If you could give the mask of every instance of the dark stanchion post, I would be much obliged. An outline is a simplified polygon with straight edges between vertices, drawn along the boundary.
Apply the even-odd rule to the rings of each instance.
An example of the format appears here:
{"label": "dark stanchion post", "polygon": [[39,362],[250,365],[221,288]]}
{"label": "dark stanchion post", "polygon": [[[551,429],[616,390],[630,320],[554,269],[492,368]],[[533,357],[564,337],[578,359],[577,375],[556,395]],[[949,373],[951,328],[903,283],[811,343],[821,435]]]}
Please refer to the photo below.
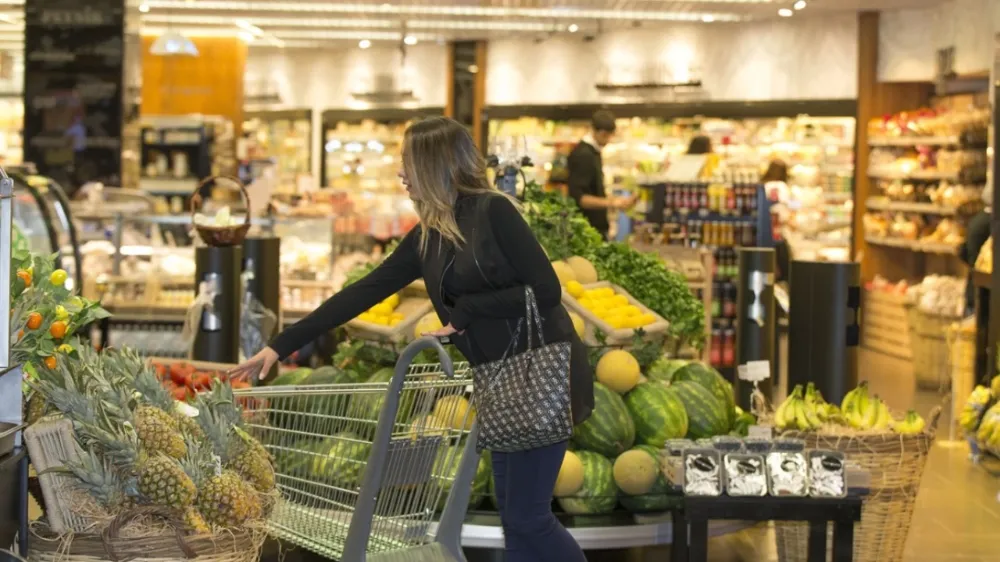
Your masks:
{"label": "dark stanchion post", "polygon": [[195,284],[197,289],[203,281],[215,287],[215,297],[212,309],[204,311],[194,340],[193,360],[234,364],[239,362],[239,326],[241,303],[242,248],[238,245],[228,247],[200,247],[196,249],[196,265]]}
{"label": "dark stanchion post", "polygon": [[[736,356],[738,366],[751,361],[769,361],[771,377],[758,383],[758,388],[769,401],[773,401],[772,386],[777,370],[775,363],[775,342],[776,316],[773,289],[775,277],[776,259],[774,250],[770,248],[740,248],[738,253],[737,324],[736,332],[737,341]],[[733,384],[736,395],[737,404],[746,411],[750,411],[750,397],[752,386],[734,376]]]}
{"label": "dark stanchion post", "polygon": [[829,403],[839,404],[846,393],[858,386],[857,351],[860,334],[859,316],[860,304],[860,266],[856,263],[793,261],[790,268],[789,321],[789,352],[788,379],[789,393],[795,385],[813,382]]}
{"label": "dark stanchion post", "polygon": [[[271,236],[247,238],[243,243],[243,271],[253,274],[248,276],[245,290],[249,293],[267,309],[275,313],[278,320],[276,330],[280,330],[282,319],[280,300],[280,238]],[[265,380],[269,380],[276,376],[279,368],[277,363],[270,373],[266,374]]]}

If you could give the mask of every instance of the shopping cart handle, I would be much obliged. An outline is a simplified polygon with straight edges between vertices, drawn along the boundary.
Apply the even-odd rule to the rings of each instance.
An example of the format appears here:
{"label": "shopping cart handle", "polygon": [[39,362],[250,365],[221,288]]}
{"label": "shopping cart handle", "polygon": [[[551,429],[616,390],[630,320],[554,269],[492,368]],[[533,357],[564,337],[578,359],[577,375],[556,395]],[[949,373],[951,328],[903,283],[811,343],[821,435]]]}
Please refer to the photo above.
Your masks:
{"label": "shopping cart handle", "polygon": [[397,365],[407,368],[420,353],[426,349],[433,349],[437,352],[442,372],[447,378],[454,378],[454,365],[451,357],[438,338],[430,336],[425,336],[415,340],[406,347],[402,352]]}

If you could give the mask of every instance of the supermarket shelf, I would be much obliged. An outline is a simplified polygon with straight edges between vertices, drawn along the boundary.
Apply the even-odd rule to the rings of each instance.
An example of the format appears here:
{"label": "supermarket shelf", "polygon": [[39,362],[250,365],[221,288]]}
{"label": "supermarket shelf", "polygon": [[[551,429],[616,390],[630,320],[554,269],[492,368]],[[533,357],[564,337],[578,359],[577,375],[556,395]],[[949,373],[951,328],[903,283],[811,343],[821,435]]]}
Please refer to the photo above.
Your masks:
{"label": "supermarket shelf", "polygon": [[868,173],[869,177],[874,179],[889,180],[902,180],[931,181],[944,180],[957,181],[959,177],[958,172],[944,172],[936,170],[919,170],[908,173],[902,173],[898,171],[870,169]]}
{"label": "supermarket shelf", "polygon": [[[112,314],[111,321],[116,321],[130,323],[149,323],[182,324],[185,319],[187,308],[177,307],[169,307],[142,305],[131,305],[116,304],[112,305],[101,305]],[[284,323],[288,324],[293,323],[305,317],[312,310],[293,310],[283,310],[282,314]]]}
{"label": "supermarket shelf", "polygon": [[958,136],[915,136],[911,137],[895,137],[869,138],[869,145],[874,147],[879,146],[942,146],[957,145],[961,142]]}
{"label": "supermarket shelf", "polygon": [[821,221],[809,226],[805,228],[797,228],[795,231],[803,235],[813,235],[837,230],[845,228],[850,228],[853,224],[851,219],[842,219],[844,220],[828,221]]}
{"label": "supermarket shelf", "polygon": [[[610,526],[593,526],[581,527],[567,525],[568,530],[584,551],[596,550],[619,549],[671,544],[673,540],[673,526],[668,514],[664,516],[664,520],[657,522],[648,522],[650,517],[623,518],[620,523]],[[468,548],[503,549],[503,537],[498,518],[494,524],[479,523],[486,517],[470,517],[462,527],[462,546]],[[711,521],[709,527],[709,536],[720,536],[741,531],[752,526],[753,522],[737,521]],[[436,534],[437,523],[431,523],[430,536]]]}
{"label": "supermarket shelf", "polygon": [[884,237],[866,237],[865,242],[871,245],[891,247],[906,249],[917,252],[936,254],[953,255],[957,255],[958,251],[958,246],[954,245],[935,243],[923,243],[915,241],[896,238]]}
{"label": "supermarket shelf", "polygon": [[867,210],[884,211],[891,211],[908,213],[932,214],[937,215],[952,215],[956,214],[956,208],[930,203],[904,202],[898,202],[880,198],[869,198],[866,203]]}

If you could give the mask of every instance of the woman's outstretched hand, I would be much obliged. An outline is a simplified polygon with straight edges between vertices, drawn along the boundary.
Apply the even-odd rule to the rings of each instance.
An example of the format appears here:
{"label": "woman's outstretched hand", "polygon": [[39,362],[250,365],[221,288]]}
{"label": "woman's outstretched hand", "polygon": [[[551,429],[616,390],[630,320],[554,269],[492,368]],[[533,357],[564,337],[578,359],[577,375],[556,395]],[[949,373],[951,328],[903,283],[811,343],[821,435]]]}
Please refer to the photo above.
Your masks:
{"label": "woman's outstretched hand", "polygon": [[228,372],[229,379],[244,380],[249,382],[251,378],[256,377],[259,379],[265,376],[269,373],[278,360],[278,353],[270,347],[266,347],[253,357]]}
{"label": "woman's outstretched hand", "polygon": [[457,331],[449,322],[449,324],[437,330],[424,333],[425,334],[421,334],[425,336],[440,337],[444,337],[452,335],[457,333],[460,334],[464,333],[464,331],[461,332]]}

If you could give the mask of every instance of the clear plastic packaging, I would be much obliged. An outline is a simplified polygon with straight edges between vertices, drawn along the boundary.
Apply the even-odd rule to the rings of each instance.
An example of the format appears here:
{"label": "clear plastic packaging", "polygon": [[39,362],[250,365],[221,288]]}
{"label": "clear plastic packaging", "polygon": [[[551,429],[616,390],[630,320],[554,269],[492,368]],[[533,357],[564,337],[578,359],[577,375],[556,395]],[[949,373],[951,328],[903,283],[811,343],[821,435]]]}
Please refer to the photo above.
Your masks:
{"label": "clear plastic packaging", "polygon": [[805,441],[800,439],[788,438],[780,438],[772,440],[772,451],[777,452],[803,452],[805,449]]}
{"label": "clear plastic packaging", "polygon": [[845,455],[841,452],[828,450],[814,450],[809,452],[808,458],[809,466],[809,495],[813,497],[832,497],[837,498],[846,496],[847,492]]}
{"label": "clear plastic packaging", "polygon": [[766,473],[764,456],[759,454],[729,453],[724,456],[726,489],[728,495],[735,497],[753,496],[760,497],[768,494],[768,482]]}
{"label": "clear plastic packaging", "polygon": [[713,449],[700,448],[696,449],[687,449],[684,453],[683,461],[684,471],[684,494],[694,496],[718,496],[722,494],[725,484],[724,480],[725,474],[722,468],[722,459],[720,453]]}
{"label": "clear plastic packaging", "polygon": [[755,438],[750,438],[748,437],[743,440],[744,447],[747,452],[765,455],[771,452],[773,447],[773,441],[769,439]]}
{"label": "clear plastic packaging", "polygon": [[683,481],[684,468],[683,459],[684,451],[694,447],[694,443],[686,439],[674,439],[666,442],[665,447],[666,454],[662,459],[663,464],[662,469],[667,480],[673,485],[677,487],[683,487]]}
{"label": "clear plastic packaging", "polygon": [[744,449],[743,441],[739,438],[726,435],[724,436],[717,436],[712,438],[713,448],[723,453],[735,453],[742,452]]}
{"label": "clear plastic packaging", "polygon": [[809,481],[808,474],[807,460],[804,452],[790,452],[774,450],[767,455],[767,468],[768,482],[771,495],[776,496],[807,496],[809,491],[808,485]]}

